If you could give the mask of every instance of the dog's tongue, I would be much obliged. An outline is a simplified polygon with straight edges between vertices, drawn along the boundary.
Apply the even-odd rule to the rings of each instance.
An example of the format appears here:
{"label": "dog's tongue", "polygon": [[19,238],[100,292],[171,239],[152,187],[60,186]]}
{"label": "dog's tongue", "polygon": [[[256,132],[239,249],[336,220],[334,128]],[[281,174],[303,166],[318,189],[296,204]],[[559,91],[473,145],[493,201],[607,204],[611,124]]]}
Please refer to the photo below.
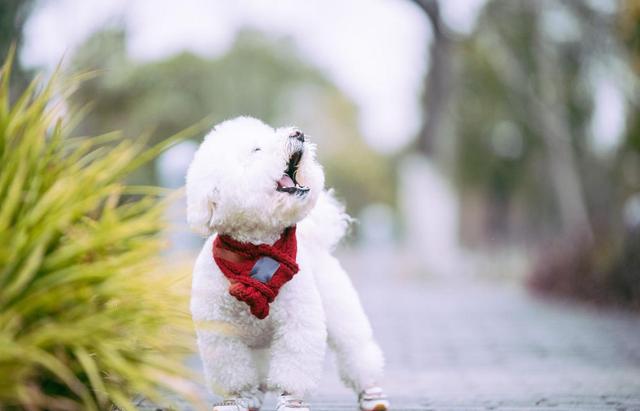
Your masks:
{"label": "dog's tongue", "polygon": [[279,179],[277,183],[280,188],[284,188],[295,187],[295,184],[289,175],[285,174],[283,174],[283,176]]}

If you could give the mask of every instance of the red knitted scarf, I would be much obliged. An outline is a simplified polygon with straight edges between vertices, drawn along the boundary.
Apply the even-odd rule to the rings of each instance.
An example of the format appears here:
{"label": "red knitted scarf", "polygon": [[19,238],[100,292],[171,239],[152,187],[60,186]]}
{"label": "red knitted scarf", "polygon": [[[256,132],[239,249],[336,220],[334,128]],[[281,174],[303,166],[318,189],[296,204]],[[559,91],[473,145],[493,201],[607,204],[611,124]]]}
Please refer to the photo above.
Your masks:
{"label": "red knitted scarf", "polygon": [[269,313],[269,305],[277,296],[280,288],[298,272],[299,268],[296,262],[297,245],[296,234],[296,226],[286,228],[281,237],[272,246],[264,244],[258,245],[240,242],[226,235],[218,235],[213,244],[213,257],[217,265],[230,282],[229,293],[237,299],[249,305],[251,313],[259,319],[265,319]]}

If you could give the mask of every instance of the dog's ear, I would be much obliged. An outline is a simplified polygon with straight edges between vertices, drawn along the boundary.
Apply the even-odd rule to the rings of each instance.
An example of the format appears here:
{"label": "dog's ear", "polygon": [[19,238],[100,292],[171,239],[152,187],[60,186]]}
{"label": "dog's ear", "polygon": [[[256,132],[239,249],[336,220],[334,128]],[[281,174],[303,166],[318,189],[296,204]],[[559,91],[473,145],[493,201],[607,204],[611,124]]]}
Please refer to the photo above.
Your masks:
{"label": "dog's ear", "polygon": [[210,235],[213,231],[211,226],[211,222],[216,206],[213,196],[213,192],[199,192],[195,190],[189,190],[189,186],[187,186],[187,221],[192,230],[201,235],[206,236]]}

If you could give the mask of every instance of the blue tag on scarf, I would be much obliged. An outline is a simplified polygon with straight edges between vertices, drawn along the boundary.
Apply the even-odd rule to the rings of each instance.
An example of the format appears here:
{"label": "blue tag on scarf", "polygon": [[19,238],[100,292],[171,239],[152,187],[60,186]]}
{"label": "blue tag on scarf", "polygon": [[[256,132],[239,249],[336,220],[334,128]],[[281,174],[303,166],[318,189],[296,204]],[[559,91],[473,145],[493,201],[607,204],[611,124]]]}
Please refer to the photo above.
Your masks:
{"label": "blue tag on scarf", "polygon": [[255,279],[263,283],[267,283],[272,277],[281,265],[277,261],[267,256],[263,256],[258,259],[252,268],[250,272],[250,276]]}

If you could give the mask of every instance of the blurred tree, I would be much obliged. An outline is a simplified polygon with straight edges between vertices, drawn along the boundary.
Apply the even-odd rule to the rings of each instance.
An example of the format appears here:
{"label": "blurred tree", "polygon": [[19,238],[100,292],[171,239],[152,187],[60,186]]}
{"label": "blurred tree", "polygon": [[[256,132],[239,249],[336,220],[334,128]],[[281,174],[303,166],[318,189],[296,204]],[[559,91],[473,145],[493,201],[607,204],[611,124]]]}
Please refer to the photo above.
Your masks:
{"label": "blurred tree", "polygon": [[418,137],[418,148],[424,154],[429,156],[434,154],[434,145],[440,138],[442,126],[451,95],[453,71],[452,62],[452,55],[454,47],[454,37],[442,20],[438,0],[413,0],[416,5],[425,13],[431,26],[433,37],[431,43],[429,55],[429,67],[424,80],[423,113],[424,121]]}
{"label": "blurred tree", "polygon": [[[345,196],[350,212],[356,212],[367,203],[380,201],[392,204],[394,196],[392,168],[390,160],[372,151],[363,141],[357,130],[355,107],[335,86],[297,57],[293,48],[287,41],[268,40],[265,36],[252,32],[242,32],[228,53],[212,61],[187,53],[180,54],[158,62],[138,63],[129,59],[125,51],[126,35],[121,29],[97,33],[82,46],[73,58],[73,64],[82,68],[95,68],[105,70],[98,78],[85,84],[77,93],[76,102],[94,101],[94,106],[80,127],[81,131],[123,129],[127,135],[138,135],[150,130],[152,143],[208,115],[213,115],[212,124],[239,115],[252,115],[274,125],[293,123],[305,129],[319,145],[319,155],[326,168],[328,186],[336,187],[339,196]],[[137,180],[149,182],[155,179],[151,166]]]}
{"label": "blurred tree", "polygon": [[[461,74],[457,89],[455,113],[459,136],[457,170],[463,186],[480,188],[486,184],[491,202],[503,202],[504,211],[525,207],[525,212],[518,214],[531,217],[522,226],[525,232],[541,234],[550,232],[568,237],[576,235],[592,237],[589,205],[612,194],[600,185],[589,186],[590,182],[600,182],[610,165],[606,160],[597,158],[588,136],[595,102],[595,90],[592,79],[596,65],[619,59],[615,50],[605,46],[613,40],[608,17],[586,6],[555,2],[493,1],[486,6],[480,16],[475,32],[463,42],[460,53]],[[570,30],[575,24],[576,37],[559,38],[564,34],[552,30]],[[560,18],[565,19],[565,27],[550,27],[550,21]],[[578,14],[587,12],[601,19],[588,19]],[[595,39],[587,46],[582,36]]]}
{"label": "blurred tree", "polygon": [[[628,117],[627,132],[623,148],[620,152],[621,156],[619,159],[627,170],[627,182],[631,190],[638,190],[640,187],[640,156],[640,99],[636,98],[631,100]],[[618,32],[626,47],[632,67],[636,74],[640,76],[640,2],[633,0],[627,0],[623,2],[619,12]],[[629,151],[634,154],[626,155]]]}
{"label": "blurred tree", "polygon": [[[532,283],[538,289],[571,294],[595,300],[637,304],[640,300],[640,291],[633,285],[640,280],[632,267],[625,264],[634,236],[627,236],[623,217],[628,198],[640,187],[627,184],[629,171],[638,170],[638,159],[633,147],[633,126],[637,121],[637,76],[632,74],[633,36],[629,37],[626,48],[617,29],[618,15],[624,8],[601,7],[587,2],[525,1],[489,1],[481,12],[474,32],[460,43],[458,54],[459,74],[452,111],[459,141],[457,145],[456,173],[465,198],[483,198],[488,217],[478,222],[484,228],[477,231],[477,244],[488,238],[535,240],[541,251],[535,264]],[[593,125],[604,105],[616,104],[616,96],[603,99],[600,93],[604,83],[623,100],[619,103],[629,119],[626,142],[615,135],[615,115],[608,106],[603,129]],[[607,147],[601,142],[608,139]]]}
{"label": "blurred tree", "polygon": [[[567,293],[595,300],[640,305],[640,264],[637,257],[640,253],[640,124],[637,74],[640,69],[640,2],[629,0],[610,5],[579,1],[560,1],[492,0],[483,6],[473,32],[466,36],[450,31],[442,21],[438,0],[412,0],[425,12],[433,31],[428,72],[425,79],[424,124],[418,139],[419,150],[439,163],[447,156],[442,141],[454,139],[455,158],[444,170],[453,168],[462,198],[461,211],[463,236],[470,245],[482,245],[500,239],[503,244],[513,244],[513,240],[532,241],[542,250],[535,265],[531,282],[538,289]],[[615,117],[626,116],[626,132],[622,138],[616,135]],[[603,86],[609,95],[603,97]]]}
{"label": "blurred tree", "polygon": [[[640,99],[637,84],[631,96],[627,109],[627,128],[623,144],[617,151],[614,162],[615,166],[613,177],[614,181],[620,182],[621,188],[617,200],[623,204],[622,214],[623,220],[623,240],[613,264],[606,276],[608,287],[614,291],[619,300],[633,304],[636,308],[640,310]],[[627,0],[622,2],[618,12],[618,34],[626,47],[624,51],[628,54],[631,66],[637,76],[640,76],[640,2],[633,0]]]}
{"label": "blurred tree", "polygon": [[637,74],[640,73],[640,2],[633,0],[626,0],[622,2],[619,14],[619,27],[621,36],[627,47],[631,57],[632,64]]}

